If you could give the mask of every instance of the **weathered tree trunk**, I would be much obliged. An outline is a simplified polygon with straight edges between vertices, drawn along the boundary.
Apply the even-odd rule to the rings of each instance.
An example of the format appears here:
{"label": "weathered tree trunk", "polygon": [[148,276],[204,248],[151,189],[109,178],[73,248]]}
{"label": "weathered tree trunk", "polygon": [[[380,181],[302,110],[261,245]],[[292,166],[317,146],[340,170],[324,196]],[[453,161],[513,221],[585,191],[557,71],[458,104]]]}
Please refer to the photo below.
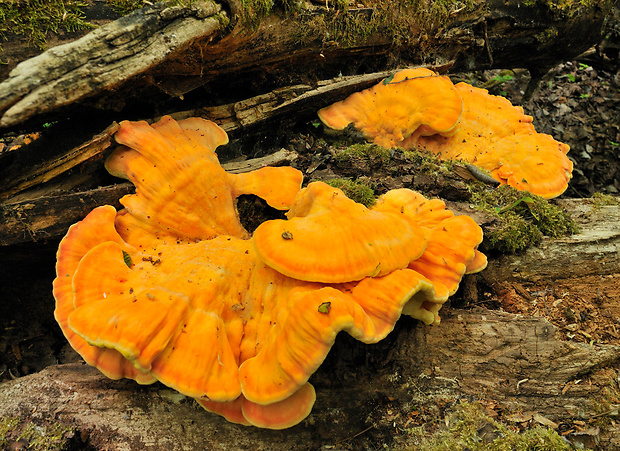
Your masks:
{"label": "weathered tree trunk", "polygon": [[[209,0],[185,8],[156,5],[107,24],[76,41],[52,48],[41,55],[23,62],[11,71],[0,85],[0,127],[16,126],[31,118],[41,121],[69,116],[76,121],[84,111],[135,111],[136,104],[154,110],[164,104],[164,113],[179,108],[180,104],[206,106],[233,100],[240,93],[246,96],[267,92],[282,86],[345,74],[388,69],[395,65],[423,64],[454,71],[503,67],[524,67],[540,72],[563,60],[577,55],[599,41],[603,20],[611,4],[601,0],[588,5],[554,6],[550,3],[493,0],[476,2],[471,8],[440,9],[432,2],[406,6],[397,1],[376,3],[364,8],[352,7],[345,11],[313,6],[285,16],[274,14],[264,17],[255,28],[247,24],[247,14],[240,2],[220,3]],[[233,28],[224,26],[229,20]],[[181,97],[184,101],[169,101]]]}

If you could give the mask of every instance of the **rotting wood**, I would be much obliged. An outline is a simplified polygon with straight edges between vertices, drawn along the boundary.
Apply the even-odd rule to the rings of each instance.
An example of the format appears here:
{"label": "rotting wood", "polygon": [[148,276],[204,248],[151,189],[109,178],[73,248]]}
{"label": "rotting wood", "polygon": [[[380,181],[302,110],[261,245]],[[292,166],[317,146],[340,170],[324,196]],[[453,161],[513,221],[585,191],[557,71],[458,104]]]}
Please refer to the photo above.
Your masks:
{"label": "rotting wood", "polygon": [[120,208],[119,198],[133,191],[134,187],[129,182],[115,186],[95,189],[83,192],[52,196],[45,196],[30,200],[9,204],[0,204],[0,246],[4,246],[28,242],[34,242],[58,238],[66,233],[70,225],[85,217],[91,210],[101,205],[109,204]]}
{"label": "rotting wood", "polygon": [[74,42],[55,47],[18,65],[0,85],[0,111],[4,112],[0,120],[0,128],[14,125],[42,112],[75,102],[119,84],[162,62],[173,53],[186,47],[198,38],[212,35],[224,27],[217,15],[224,14],[221,4],[207,0],[194,3],[189,7],[167,7],[165,3],[159,3],[150,8],[142,9],[93,31]]}
{"label": "rotting wood", "polygon": [[[96,110],[121,111],[132,99],[152,106],[177,97],[201,106],[212,106],[209,98],[244,89],[262,94],[287,84],[314,82],[319,72],[325,76],[383,70],[397,64],[401,66],[427,64],[455,71],[493,68],[526,67],[539,74],[560,61],[576,56],[598,42],[602,25],[611,4],[601,0],[585,6],[557,7],[553,3],[535,2],[526,5],[517,0],[498,0],[474,2],[471,8],[460,8],[458,1],[444,23],[438,23],[436,18],[421,17],[417,24],[415,6],[398,5],[401,16],[412,19],[399,41],[390,38],[390,27],[401,26],[397,17],[383,24],[370,24],[381,12],[368,8],[334,12],[327,8],[314,7],[289,17],[274,14],[262,19],[255,29],[236,21],[244,7],[235,0],[227,3],[232,11],[233,29],[225,31],[219,17],[225,13],[220,4],[200,3],[208,6],[201,9],[166,8],[159,4],[112,22],[72,43],[52,48],[43,54],[21,63],[0,86],[0,126],[14,126],[34,116],[77,117],[78,105]],[[300,30],[309,30],[313,22],[330,19],[328,15],[339,15],[348,28],[370,29],[369,35],[342,37],[340,42],[328,28],[300,39]],[[191,93],[201,86],[205,91]],[[172,113],[177,106],[163,112]]]}
{"label": "rotting wood", "polygon": [[[58,238],[65,234],[70,226],[83,218],[94,208],[106,204],[121,208],[118,201],[121,197],[134,191],[132,183],[122,183],[116,185],[79,192],[66,194],[46,195],[24,200],[17,202],[7,202],[0,204],[0,246],[5,246],[29,242],[34,242]],[[266,166],[276,166],[290,163],[297,158],[297,153],[282,149],[277,152],[261,158],[226,163],[222,165],[224,169],[232,173],[248,172]]]}
{"label": "rotting wood", "polygon": [[584,379],[599,368],[611,365],[620,358],[620,346],[604,345],[592,345],[559,340],[556,336],[557,328],[543,318],[480,309],[476,311],[447,310],[438,327],[419,327],[399,336],[399,343],[393,348],[394,360],[413,363],[407,370],[424,393],[436,391],[441,387],[449,392],[483,396],[503,402],[510,408],[542,412],[553,419],[565,416],[584,417],[592,406],[589,398],[600,391],[600,387],[584,384],[572,392],[562,392],[562,387],[579,379]]}
{"label": "rotting wood", "polygon": [[[100,133],[97,134],[83,144],[71,149],[63,154],[54,157],[50,160],[44,161],[39,164],[29,164],[18,173],[13,173],[10,178],[7,173],[4,180],[0,185],[0,201],[9,199],[14,195],[25,190],[44,183],[62,174],[80,164],[101,153],[111,145],[113,135],[118,130],[119,126],[117,123],[113,123]],[[16,154],[20,153],[19,149],[12,152]],[[12,169],[10,167],[6,167],[4,171]]]}

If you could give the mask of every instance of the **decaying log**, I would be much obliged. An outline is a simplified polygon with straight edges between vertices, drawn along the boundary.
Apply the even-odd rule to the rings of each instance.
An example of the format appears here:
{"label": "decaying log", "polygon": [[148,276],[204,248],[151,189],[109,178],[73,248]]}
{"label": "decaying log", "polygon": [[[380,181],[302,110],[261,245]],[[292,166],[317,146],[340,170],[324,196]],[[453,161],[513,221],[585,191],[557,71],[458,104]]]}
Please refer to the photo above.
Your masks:
{"label": "decaying log", "polygon": [[[16,194],[54,179],[81,164],[95,157],[99,157],[111,144],[113,135],[120,125],[114,123],[101,132],[97,134],[83,144],[59,152],[62,145],[53,142],[49,142],[50,147],[56,144],[57,152],[46,152],[43,156],[38,142],[33,142],[34,152],[27,145],[20,149],[6,152],[7,154],[12,152],[13,164],[7,164],[0,171],[3,176],[3,180],[0,184],[0,201],[12,198]],[[68,185],[64,189],[71,189]]]}
{"label": "decaying log", "polygon": [[[313,6],[294,15],[270,14],[254,28],[237,17],[245,15],[242,3],[232,0],[226,5],[210,1],[194,3],[190,8],[167,8],[160,4],[134,13],[102,27],[74,42],[56,47],[18,65],[0,85],[0,127],[15,126],[34,116],[79,119],[78,111],[85,107],[100,111],[119,111],[132,103],[154,107],[179,96],[183,102],[201,106],[214,106],[219,99],[233,98],[236,91],[264,93],[285,85],[314,82],[316,78],[388,69],[394,66],[427,64],[454,71],[503,67],[526,67],[539,74],[558,62],[578,55],[600,40],[600,30],[611,3],[600,0],[587,5],[555,6],[551,3],[493,0],[476,2],[470,7],[441,12],[431,11],[431,5],[407,5],[396,1],[364,8],[352,7],[343,12]],[[232,27],[224,32],[224,18],[229,8]],[[164,112],[169,113],[179,108],[179,102],[170,102]]]}
{"label": "decaying log", "polygon": [[199,37],[210,36],[223,28],[219,15],[223,14],[221,5],[211,1],[201,1],[187,8],[168,7],[163,3],[144,9],[99,28],[74,42],[52,48],[40,55],[24,62],[11,71],[7,80],[0,85],[0,109],[4,112],[0,121],[0,127],[11,126],[43,111],[66,105],[90,95],[106,90],[142,73],[148,68],[161,63],[172,53],[182,50]]}
{"label": "decaying log", "polygon": [[321,80],[312,85],[305,84],[290,86],[278,89],[271,92],[233,103],[211,107],[206,107],[172,113],[171,116],[178,120],[190,117],[201,117],[208,118],[216,122],[228,133],[233,133],[238,130],[242,130],[246,133],[250,133],[259,127],[262,131],[275,123],[291,126],[308,118],[317,118],[316,113],[320,108],[345,98],[354,92],[360,91],[372,86],[389,75],[391,71],[383,71],[368,74],[345,76],[327,80]]}
{"label": "decaying log", "polygon": [[[525,422],[531,419],[551,425],[567,421],[588,421],[597,416],[618,414],[600,411],[597,402],[603,399],[615,371],[607,369],[620,362],[620,345],[589,343],[562,340],[558,328],[544,318],[483,309],[465,310],[446,307],[441,310],[442,322],[437,326],[426,326],[407,318],[401,318],[393,332],[377,345],[365,345],[345,335],[339,336],[326,361],[310,379],[317,389],[317,402],[309,418],[293,429],[277,432],[234,425],[202,410],[193,400],[184,398],[161,385],[141,386],[131,381],[110,381],[93,369],[79,364],[52,366],[38,373],[0,384],[0,416],[17,417],[22,422],[32,421],[35,425],[66,424],[74,428],[73,440],[86,440],[92,449],[163,450],[238,448],[250,446],[254,449],[317,449],[338,444],[346,449],[358,449],[385,444],[395,449],[406,449],[407,438],[399,432],[406,430],[409,413],[420,406],[459,399],[488,399]],[[581,201],[564,201],[580,212],[581,236],[570,252],[564,239],[545,241],[544,248],[508,261],[506,255],[490,261],[488,279],[499,277],[498,264],[509,264],[513,275],[532,277],[531,267],[539,252],[547,252],[546,266],[553,266],[556,258],[549,250],[554,248],[563,273],[546,270],[539,279],[551,283],[558,277],[569,278],[590,260],[597,240],[606,237],[607,245],[598,248],[600,258],[617,258],[617,223],[620,207],[594,207]],[[620,444],[619,423],[612,423],[598,434],[604,449],[616,449]],[[619,289],[606,302],[618,304]],[[50,311],[54,304],[49,293]]]}
{"label": "decaying log", "polygon": [[[51,367],[36,374],[0,385],[0,416],[18,417],[22,421],[46,426],[53,417],[53,422],[72,426],[93,449],[156,450],[215,449],[314,449],[340,444],[347,449],[362,449],[373,443],[393,445],[399,431],[406,427],[407,413],[416,406],[442,399],[470,397],[494,399],[504,408],[522,412],[525,421],[535,415],[551,422],[569,418],[585,421],[597,413],[592,397],[601,394],[601,383],[585,382],[597,368],[613,363],[620,358],[620,346],[593,346],[563,342],[554,338],[555,327],[543,319],[488,311],[479,312],[454,311],[437,326],[425,326],[411,322],[398,330],[392,349],[365,347],[370,355],[382,360],[388,351],[388,371],[384,369],[367,374],[351,366],[322,367],[311,380],[317,388],[317,402],[309,418],[294,428],[282,431],[271,431],[235,425],[202,410],[193,400],[185,398],[159,384],[142,387],[131,381],[110,381],[93,369],[81,364],[73,364]],[[337,342],[332,354],[346,355],[353,340]],[[613,426],[601,436],[613,445],[618,445],[617,426]],[[394,415],[399,405],[404,410],[398,415]],[[367,430],[365,434],[355,437],[355,433]]]}

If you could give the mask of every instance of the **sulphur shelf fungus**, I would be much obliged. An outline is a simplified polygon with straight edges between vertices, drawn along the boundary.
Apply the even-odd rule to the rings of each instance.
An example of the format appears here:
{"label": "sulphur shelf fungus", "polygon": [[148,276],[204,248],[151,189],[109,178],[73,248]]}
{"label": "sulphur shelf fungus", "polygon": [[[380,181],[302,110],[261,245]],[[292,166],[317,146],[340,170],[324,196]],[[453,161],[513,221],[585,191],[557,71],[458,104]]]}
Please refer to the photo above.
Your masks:
{"label": "sulphur shelf fungus", "polygon": [[[342,191],[317,181],[301,189],[301,173],[291,167],[265,168],[248,174],[230,175],[221,168],[214,149],[228,140],[225,133],[212,122],[194,118],[178,122],[166,117],[154,124],[124,121],[115,137],[120,145],[105,163],[111,173],[132,180],[137,192],[121,199],[124,209],[117,212],[113,206],[99,206],[82,221],[72,226],[59,246],[54,286],[55,316],[70,344],[91,364],[113,379],[130,378],[144,385],[158,381],[198,401],[204,408],[236,423],[280,430],[301,422],[310,412],[317,396],[308,380],[325,358],[341,330],[366,343],[374,343],[386,337],[402,313],[430,324],[439,324],[439,308],[455,292],[463,275],[484,269],[487,260],[477,249],[483,232],[468,216],[454,216],[440,200],[429,200],[407,189],[389,191],[370,210],[346,197]],[[270,205],[287,211],[287,219],[264,222],[252,236],[241,226],[234,199],[245,192],[263,197]]]}
{"label": "sulphur shelf fungus", "polygon": [[402,70],[370,89],[357,93],[318,112],[319,118],[329,128],[341,130],[351,124],[362,132],[368,140],[384,147],[400,147],[407,150],[419,149],[429,151],[444,159],[460,159],[488,171],[495,180],[548,199],[559,196],[565,191],[571,178],[573,165],[566,155],[570,146],[554,140],[551,136],[535,132],[531,116],[525,115],[521,107],[513,106],[506,98],[490,95],[486,90],[473,87],[465,83],[452,84],[450,80],[424,68]]}

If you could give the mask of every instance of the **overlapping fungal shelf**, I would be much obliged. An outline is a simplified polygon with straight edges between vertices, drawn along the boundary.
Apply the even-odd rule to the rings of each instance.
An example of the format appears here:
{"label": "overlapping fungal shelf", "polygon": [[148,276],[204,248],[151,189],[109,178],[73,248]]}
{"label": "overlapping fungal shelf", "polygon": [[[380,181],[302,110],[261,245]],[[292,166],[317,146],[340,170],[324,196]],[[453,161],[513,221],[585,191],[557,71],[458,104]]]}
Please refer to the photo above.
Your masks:
{"label": "overlapping fungal shelf", "polygon": [[[111,173],[134,182],[136,192],[121,199],[124,209],[118,212],[111,206],[96,207],[84,220],[72,226],[59,246],[53,291],[56,301],[55,316],[69,342],[87,361],[111,378],[131,378],[144,385],[159,381],[196,400],[206,409],[237,423],[275,429],[291,427],[308,416],[315,401],[315,392],[308,379],[323,361],[341,330],[365,343],[374,343],[388,335],[403,312],[428,324],[439,324],[439,308],[456,290],[463,274],[481,271],[487,260],[476,248],[482,240],[482,230],[468,216],[455,216],[442,202],[405,189],[387,192],[371,210],[347,198],[342,191],[317,181],[302,188],[302,173],[290,167],[266,168],[246,174],[230,175],[220,167],[214,148],[227,142],[227,136],[217,125],[197,117],[177,122],[166,116],[156,123],[122,122],[115,138],[120,145],[105,164]],[[242,227],[235,205],[236,197],[246,192],[260,196],[277,209],[287,210],[287,219],[266,221],[251,235]]]}
{"label": "overlapping fungal shelf", "polygon": [[377,85],[320,110],[318,116],[329,129],[341,130],[351,124],[370,141],[387,148],[398,147],[408,150],[419,149],[431,152],[443,159],[459,159],[488,171],[492,177],[501,183],[547,198],[557,197],[565,191],[572,176],[573,163],[566,156],[570,146],[555,140],[549,135],[537,133],[532,123],[532,117],[524,114],[522,107],[512,105],[506,98],[491,95],[485,90],[463,83],[453,85],[448,77],[439,75],[425,68],[401,70]]}

